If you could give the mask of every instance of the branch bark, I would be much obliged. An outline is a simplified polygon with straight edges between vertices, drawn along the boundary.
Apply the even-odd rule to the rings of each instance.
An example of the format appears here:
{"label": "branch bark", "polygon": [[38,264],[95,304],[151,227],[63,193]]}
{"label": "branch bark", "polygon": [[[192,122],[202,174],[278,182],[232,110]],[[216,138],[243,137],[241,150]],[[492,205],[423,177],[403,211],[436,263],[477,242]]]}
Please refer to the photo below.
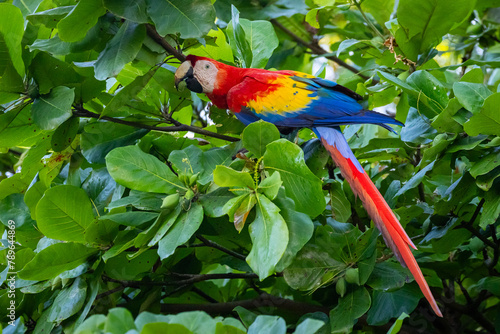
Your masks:
{"label": "branch bark", "polygon": [[[317,44],[308,42],[304,40],[295,34],[275,19],[271,19],[272,24],[274,25],[291,37],[293,40],[309,49],[314,53],[320,55],[324,55],[329,53]],[[369,80],[367,79],[371,78],[363,74],[358,70],[352,66],[343,61],[337,57],[332,55],[327,55],[326,58],[333,61],[343,67],[356,74],[365,80]],[[377,82],[374,78],[372,83],[378,83]]]}
{"label": "branch bark", "polygon": [[186,57],[171,45],[159,34],[155,28],[155,27],[150,24],[146,24],[147,33],[149,37],[150,37],[157,43],[165,49],[168,53],[172,55],[180,61],[183,62],[186,60]]}
{"label": "branch bark", "polygon": [[179,123],[175,123],[178,125],[162,127],[158,126],[153,126],[136,122],[128,121],[116,118],[106,116],[102,116],[85,109],[82,107],[76,107],[72,114],[78,117],[87,117],[91,118],[102,119],[112,122],[120,124],[128,125],[134,127],[146,129],[154,131],[165,132],[169,132],[188,131],[199,134],[228,141],[233,142],[239,141],[239,139],[234,137],[224,135],[213,132],[197,127]]}

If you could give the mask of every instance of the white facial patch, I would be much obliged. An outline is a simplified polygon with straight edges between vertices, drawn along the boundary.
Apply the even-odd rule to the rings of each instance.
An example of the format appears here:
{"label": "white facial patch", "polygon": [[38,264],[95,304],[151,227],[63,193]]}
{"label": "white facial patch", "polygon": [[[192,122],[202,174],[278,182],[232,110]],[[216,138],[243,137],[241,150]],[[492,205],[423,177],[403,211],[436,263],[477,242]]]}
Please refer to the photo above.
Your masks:
{"label": "white facial patch", "polygon": [[214,88],[215,81],[217,77],[218,69],[214,64],[209,61],[205,60],[198,60],[195,65],[194,70],[194,76],[203,88],[203,93],[211,94],[213,92]]}

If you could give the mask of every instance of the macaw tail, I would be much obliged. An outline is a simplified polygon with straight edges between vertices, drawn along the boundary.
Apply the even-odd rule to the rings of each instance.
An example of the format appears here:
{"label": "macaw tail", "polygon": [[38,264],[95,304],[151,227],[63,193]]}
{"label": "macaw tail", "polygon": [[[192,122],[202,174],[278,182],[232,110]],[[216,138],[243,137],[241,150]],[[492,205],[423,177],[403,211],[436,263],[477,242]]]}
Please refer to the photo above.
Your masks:
{"label": "macaw tail", "polygon": [[408,267],[415,279],[424,295],[437,315],[442,317],[442,314],[418,265],[409,247],[416,249],[415,245],[408,236],[392,211],[376,187],[355,157],[339,128],[316,127],[314,130],[322,142],[324,146],[330,153],[334,162],[340,170],[343,176],[349,183],[354,193],[360,198],[363,203],[365,208],[377,227],[380,231],[386,243],[391,249],[402,265]]}

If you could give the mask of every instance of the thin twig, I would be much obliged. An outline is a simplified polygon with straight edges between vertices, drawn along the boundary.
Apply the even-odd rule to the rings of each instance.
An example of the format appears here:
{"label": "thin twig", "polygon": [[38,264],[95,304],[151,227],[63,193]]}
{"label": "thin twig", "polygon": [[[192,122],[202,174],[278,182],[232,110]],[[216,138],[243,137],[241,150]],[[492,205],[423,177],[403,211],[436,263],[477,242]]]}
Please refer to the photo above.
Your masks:
{"label": "thin twig", "polygon": [[[270,19],[271,23],[280,29],[288,35],[294,40],[298,43],[310,49],[314,53],[320,55],[324,55],[328,59],[333,61],[343,67],[356,74],[365,80],[369,80],[367,79],[371,78],[363,74],[358,70],[352,66],[346,63],[337,57],[330,55],[325,55],[325,54],[329,53],[317,44],[308,42],[304,40],[298,36],[275,19]],[[378,83],[378,81],[373,78],[373,84]]]}
{"label": "thin twig", "polygon": [[149,125],[136,122],[128,121],[120,119],[107,116],[102,116],[87,110],[80,106],[77,106],[73,112],[74,115],[80,117],[87,117],[106,120],[112,122],[150,130],[154,131],[165,132],[171,132],[188,131],[199,134],[228,141],[233,142],[239,141],[239,139],[234,137],[224,135],[213,132],[197,127],[179,123],[175,123],[179,125],[162,127]]}
{"label": "thin twig", "polygon": [[499,247],[495,244],[495,243],[489,240],[473,227],[473,224],[479,214],[482,207],[485,201],[484,197],[478,204],[475,211],[472,216],[470,220],[468,222],[462,221],[460,222],[461,226],[462,227],[468,230],[475,236],[480,239],[483,243],[494,249]]}
{"label": "thin twig", "polygon": [[210,247],[215,248],[225,253],[244,261],[246,260],[246,256],[243,255],[229,249],[225,248],[225,247],[205,238],[200,235],[195,236],[206,245]]}

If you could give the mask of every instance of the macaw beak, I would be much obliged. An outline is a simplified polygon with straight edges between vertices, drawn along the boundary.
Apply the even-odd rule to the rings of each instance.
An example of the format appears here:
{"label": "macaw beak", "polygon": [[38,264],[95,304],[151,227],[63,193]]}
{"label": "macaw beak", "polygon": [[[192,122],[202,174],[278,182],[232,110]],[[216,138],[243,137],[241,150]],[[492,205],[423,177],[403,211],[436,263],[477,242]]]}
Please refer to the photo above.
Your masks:
{"label": "macaw beak", "polygon": [[190,61],[184,61],[178,68],[175,73],[175,83],[176,89],[179,89],[179,85],[183,82],[185,82],[188,89],[194,92],[198,93],[202,93],[203,89],[199,82],[194,76],[194,70],[192,66]]}

